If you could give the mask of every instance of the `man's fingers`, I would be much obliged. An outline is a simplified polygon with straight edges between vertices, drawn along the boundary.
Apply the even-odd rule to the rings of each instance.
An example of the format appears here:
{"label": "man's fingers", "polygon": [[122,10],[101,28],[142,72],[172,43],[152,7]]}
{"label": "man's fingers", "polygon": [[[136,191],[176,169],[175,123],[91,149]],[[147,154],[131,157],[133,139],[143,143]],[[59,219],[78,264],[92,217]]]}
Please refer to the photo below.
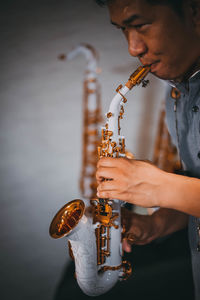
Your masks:
{"label": "man's fingers", "polygon": [[105,157],[101,157],[103,158],[100,158],[97,164],[97,168],[102,167],[116,168],[116,167],[121,165],[125,163],[127,163],[128,159],[124,157],[125,158],[120,157],[122,158]]}
{"label": "man's fingers", "polygon": [[131,250],[131,245],[128,243],[126,239],[125,238],[122,242],[122,249],[126,252],[130,253],[132,249]]}
{"label": "man's fingers", "polygon": [[128,195],[125,191],[121,192],[119,188],[120,186],[120,181],[118,180],[104,180],[106,181],[99,182],[99,184],[97,188],[97,196],[101,198],[119,199],[120,200],[128,201]]}
{"label": "man's fingers", "polygon": [[98,191],[97,189],[97,197],[102,198],[114,199],[118,199],[121,200],[119,197],[118,193],[115,191],[108,191],[110,190],[106,191]]}
{"label": "man's fingers", "polygon": [[108,157],[102,157],[102,159],[101,157],[97,163],[97,168],[102,167],[114,167],[115,162],[116,158]]}
{"label": "man's fingers", "polygon": [[111,168],[101,167],[97,170],[96,174],[96,178],[98,182],[103,180],[104,179],[115,179],[117,177],[116,170],[115,168]]}
{"label": "man's fingers", "polygon": [[121,159],[122,158],[107,157],[104,157],[100,158],[97,164],[97,167],[101,167],[99,166],[106,167],[115,167],[116,165],[117,164],[118,164]]}
{"label": "man's fingers", "polygon": [[99,186],[97,188],[98,191],[117,191],[119,186],[119,184],[117,180],[105,180],[101,182],[100,182]]}

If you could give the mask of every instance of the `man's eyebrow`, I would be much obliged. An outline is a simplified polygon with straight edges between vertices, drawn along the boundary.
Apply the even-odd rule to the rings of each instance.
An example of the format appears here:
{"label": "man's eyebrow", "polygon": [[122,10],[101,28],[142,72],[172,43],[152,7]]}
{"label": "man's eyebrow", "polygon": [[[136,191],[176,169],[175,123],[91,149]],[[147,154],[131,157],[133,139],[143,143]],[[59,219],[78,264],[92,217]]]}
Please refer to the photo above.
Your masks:
{"label": "man's eyebrow", "polygon": [[[142,18],[140,17],[142,16],[135,14],[133,15],[128,18],[124,20],[123,21],[122,23],[123,25],[127,25],[132,22],[140,18]],[[115,25],[116,26],[120,26],[120,25],[111,20],[111,24]]]}

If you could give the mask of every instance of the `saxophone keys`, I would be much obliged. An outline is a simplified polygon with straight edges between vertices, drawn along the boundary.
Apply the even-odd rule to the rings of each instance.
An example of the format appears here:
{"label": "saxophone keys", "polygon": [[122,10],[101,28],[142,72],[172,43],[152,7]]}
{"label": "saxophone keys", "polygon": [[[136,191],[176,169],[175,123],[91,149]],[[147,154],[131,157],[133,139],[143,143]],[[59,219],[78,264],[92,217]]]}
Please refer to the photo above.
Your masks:
{"label": "saxophone keys", "polygon": [[98,146],[97,148],[98,154],[99,159],[100,158],[102,154],[102,150],[101,152],[102,147],[100,146]]}
{"label": "saxophone keys", "polygon": [[102,255],[103,253],[103,255],[108,257],[110,254],[110,252],[108,251],[103,251]]}
{"label": "saxophone keys", "polygon": [[121,84],[116,88],[116,92],[120,92],[118,91],[124,86]]}
{"label": "saxophone keys", "polygon": [[111,144],[112,148],[116,147],[116,142],[111,142]]}
{"label": "saxophone keys", "polygon": [[142,79],[144,80],[140,81],[142,82],[142,87],[146,87],[149,83],[149,80]]}
{"label": "saxophone keys", "polygon": [[106,241],[105,237],[102,237],[101,240],[101,247],[105,247],[106,243]]}
{"label": "saxophone keys", "polygon": [[107,133],[110,138],[113,134],[113,132],[108,130],[107,129]]}
{"label": "saxophone keys", "polygon": [[106,230],[105,226],[101,226],[100,229],[101,234],[105,234]]}
{"label": "saxophone keys", "polygon": [[106,118],[109,118],[113,116],[114,115],[110,112],[108,112],[106,116],[108,117]]}
{"label": "saxophone keys", "polygon": [[125,260],[123,261],[122,262],[122,268],[123,272],[120,276],[120,280],[127,280],[132,274],[132,267],[129,261]]}

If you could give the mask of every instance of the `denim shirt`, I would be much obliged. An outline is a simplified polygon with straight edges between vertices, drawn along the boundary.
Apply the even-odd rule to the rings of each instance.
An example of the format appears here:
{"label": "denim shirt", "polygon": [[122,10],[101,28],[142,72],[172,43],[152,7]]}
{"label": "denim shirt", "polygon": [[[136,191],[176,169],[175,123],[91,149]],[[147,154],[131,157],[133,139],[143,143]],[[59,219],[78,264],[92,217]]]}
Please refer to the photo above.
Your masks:
{"label": "denim shirt", "polygon": [[[180,97],[177,101],[171,97],[171,88],[167,91],[166,104],[166,119],[168,128],[173,142],[176,146],[178,150],[181,161],[186,172],[190,176],[200,178],[200,70],[186,82],[177,84],[174,86],[181,92]],[[189,238],[191,251],[193,274],[195,289],[195,295],[196,299],[200,300],[200,252],[197,251],[197,245],[199,241],[197,228],[197,224],[200,224],[200,220],[190,215],[189,222]],[[200,194],[199,196],[199,206],[200,204]]]}

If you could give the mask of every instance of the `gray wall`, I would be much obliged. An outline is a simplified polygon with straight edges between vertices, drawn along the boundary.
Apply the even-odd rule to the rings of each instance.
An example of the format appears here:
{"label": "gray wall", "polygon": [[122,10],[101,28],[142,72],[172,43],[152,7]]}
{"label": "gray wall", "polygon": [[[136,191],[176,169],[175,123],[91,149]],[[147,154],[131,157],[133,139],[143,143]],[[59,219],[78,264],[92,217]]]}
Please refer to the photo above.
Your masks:
{"label": "gray wall", "polygon": [[[79,182],[81,163],[82,91],[82,86],[85,63],[85,59],[81,57],[69,62],[62,62],[57,59],[58,54],[69,52],[72,47],[82,42],[90,43],[97,49],[100,55],[100,66],[102,70],[100,81],[102,88],[102,111],[105,113],[118,85],[125,82],[130,74],[138,64],[137,60],[128,55],[126,42],[121,33],[110,25],[106,8],[100,8],[91,0],[39,0],[30,1],[17,0],[1,4],[0,23],[1,32],[0,43],[1,47],[0,100],[1,129],[0,134],[1,145],[0,150],[1,187],[0,210],[1,232],[0,236],[1,248],[0,262],[1,278],[0,297],[7,300],[14,299],[51,299],[56,285],[60,278],[62,270],[68,260],[66,252],[66,244],[64,240],[55,241],[48,236],[48,228],[51,220],[56,211],[69,200],[80,197]],[[145,90],[139,87],[129,95],[123,128],[127,146],[139,158],[146,158],[151,159],[160,105],[164,97],[164,84],[150,76],[151,86]]]}

